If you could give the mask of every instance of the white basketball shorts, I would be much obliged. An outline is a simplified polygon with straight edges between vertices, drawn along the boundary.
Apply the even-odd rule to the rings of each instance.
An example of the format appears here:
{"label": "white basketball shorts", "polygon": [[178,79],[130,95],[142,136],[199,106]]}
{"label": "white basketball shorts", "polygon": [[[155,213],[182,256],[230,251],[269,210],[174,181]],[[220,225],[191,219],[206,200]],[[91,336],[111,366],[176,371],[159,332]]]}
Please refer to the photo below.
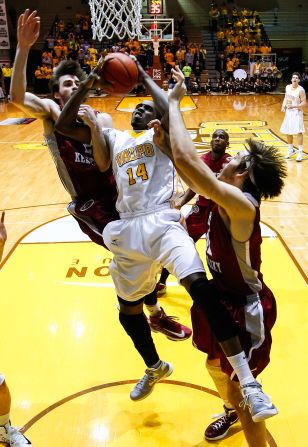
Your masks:
{"label": "white basketball shorts", "polygon": [[154,291],[156,284],[156,276],[159,270],[163,266],[180,281],[192,273],[205,271],[201,260],[197,252],[193,241],[189,236],[184,226],[184,219],[179,210],[167,208],[156,212],[118,220],[109,223],[105,228],[103,234],[104,241],[109,250],[113,253],[114,257],[110,267],[110,272],[115,285],[117,295],[121,298],[131,302],[136,301]]}

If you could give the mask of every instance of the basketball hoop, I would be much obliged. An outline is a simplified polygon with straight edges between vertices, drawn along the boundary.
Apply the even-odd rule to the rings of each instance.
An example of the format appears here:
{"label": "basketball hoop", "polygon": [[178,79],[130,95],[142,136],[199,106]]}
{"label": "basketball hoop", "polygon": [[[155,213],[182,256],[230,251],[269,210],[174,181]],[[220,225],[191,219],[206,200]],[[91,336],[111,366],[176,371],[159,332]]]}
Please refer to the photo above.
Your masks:
{"label": "basketball hoop", "polygon": [[97,39],[100,41],[105,37],[111,39],[115,34],[120,39],[127,37],[131,39],[141,34],[141,24],[140,26],[141,14],[142,0],[89,0],[89,4],[91,15],[92,29],[93,39]]}

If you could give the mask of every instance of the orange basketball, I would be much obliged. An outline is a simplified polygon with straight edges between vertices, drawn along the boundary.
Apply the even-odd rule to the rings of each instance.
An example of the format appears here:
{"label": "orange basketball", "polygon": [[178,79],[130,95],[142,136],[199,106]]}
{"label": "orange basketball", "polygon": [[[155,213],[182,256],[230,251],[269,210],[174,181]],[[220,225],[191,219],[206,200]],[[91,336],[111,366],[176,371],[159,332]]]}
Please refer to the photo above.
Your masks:
{"label": "orange basketball", "polygon": [[118,51],[117,53],[111,53],[106,56],[102,68],[101,74],[105,81],[112,83],[113,89],[109,89],[104,86],[102,89],[108,93],[118,94],[122,94],[130,92],[135,86],[138,82],[139,72],[136,63],[127,55]]}

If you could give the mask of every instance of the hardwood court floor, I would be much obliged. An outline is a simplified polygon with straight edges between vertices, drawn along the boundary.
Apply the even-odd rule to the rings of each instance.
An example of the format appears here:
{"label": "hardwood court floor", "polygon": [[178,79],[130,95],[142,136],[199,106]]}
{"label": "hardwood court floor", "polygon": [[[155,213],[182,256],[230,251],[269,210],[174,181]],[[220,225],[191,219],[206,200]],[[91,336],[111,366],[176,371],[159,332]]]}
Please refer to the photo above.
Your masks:
{"label": "hardwood court floor", "polygon": [[[210,416],[221,411],[221,405],[204,365],[204,355],[191,347],[191,340],[177,343],[169,341],[161,334],[153,335],[162,358],[172,362],[175,369],[168,381],[158,384],[150,398],[138,403],[130,402],[129,394],[133,381],[141,377],[144,367],[118,322],[112,283],[108,273],[109,253],[86,240],[67,214],[65,206],[69,199],[60,182],[46,147],[42,146],[42,125],[36,121],[28,125],[0,126],[1,146],[0,209],[6,209],[6,222],[9,238],[6,250],[7,257],[0,272],[1,292],[1,371],[6,375],[12,394],[12,416],[14,424],[23,426],[35,447],[122,446],[159,447],[169,445],[192,447],[210,445],[203,438],[203,430],[210,421]],[[305,191],[308,164],[306,159],[301,163],[288,160],[289,174],[283,195],[271,203],[262,203],[264,228],[263,267],[266,282],[274,290],[278,304],[278,320],[273,332],[273,346],[271,363],[261,377],[265,390],[271,394],[280,412],[278,416],[268,421],[268,441],[270,446],[301,447],[305,445],[303,428],[308,421],[306,404],[308,363],[306,355],[307,311],[307,202]],[[187,97],[185,120],[200,152],[207,149],[210,135],[215,126],[228,129],[231,137],[231,151],[236,151],[249,134],[277,145],[285,152],[285,145],[279,133],[282,116],[280,111],[282,96],[267,96],[193,97],[196,108],[191,110],[191,100]],[[170,276],[167,296],[160,301],[168,314],[178,316],[188,326],[190,301],[185,291]],[[130,114],[120,110],[132,108],[138,99],[131,97],[120,102],[119,98],[90,98],[89,103],[98,109],[112,113],[115,127],[123,129],[129,127]],[[231,436],[214,445],[240,447],[246,446],[240,427],[236,424],[230,432]],[[0,119],[23,117],[22,113],[9,104],[1,104]],[[204,240],[197,245],[202,257]]]}

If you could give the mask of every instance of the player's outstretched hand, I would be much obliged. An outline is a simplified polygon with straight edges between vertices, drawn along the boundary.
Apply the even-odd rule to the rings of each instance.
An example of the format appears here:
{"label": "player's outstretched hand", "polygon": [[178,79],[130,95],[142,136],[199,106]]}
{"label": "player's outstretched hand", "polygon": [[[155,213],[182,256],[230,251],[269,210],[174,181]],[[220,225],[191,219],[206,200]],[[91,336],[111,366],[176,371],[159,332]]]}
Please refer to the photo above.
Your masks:
{"label": "player's outstretched hand", "polygon": [[40,17],[37,16],[37,12],[35,9],[31,14],[29,9],[26,9],[23,14],[19,15],[17,26],[17,37],[19,45],[25,47],[31,47],[35,43],[39,36],[40,28]]}
{"label": "player's outstretched hand", "polygon": [[96,66],[90,73],[88,77],[85,81],[82,82],[83,87],[89,90],[93,88],[102,89],[104,90],[104,86],[108,88],[108,92],[112,91],[113,89],[112,83],[108,82],[106,82],[103,76],[103,72],[104,58],[100,57]]}
{"label": "player's outstretched hand", "polygon": [[164,144],[165,137],[165,133],[162,127],[161,128],[161,124],[160,120],[156,119],[153,120],[152,120],[148,123],[148,127],[149,129],[153,128],[154,130],[154,135],[153,140],[155,145],[159,147],[163,146]]}
{"label": "player's outstretched hand", "polygon": [[175,66],[175,68],[171,70],[173,79],[176,82],[174,86],[169,95],[169,100],[175,100],[180,101],[186,93],[187,89],[186,88],[184,75],[183,74],[179,67],[180,66]]}
{"label": "player's outstretched hand", "polygon": [[158,146],[161,151],[171,159],[172,159],[172,152],[171,150],[169,138],[161,124],[160,120],[156,119],[152,120],[148,123],[148,128],[153,128],[154,130],[154,134],[153,141],[156,146]]}

